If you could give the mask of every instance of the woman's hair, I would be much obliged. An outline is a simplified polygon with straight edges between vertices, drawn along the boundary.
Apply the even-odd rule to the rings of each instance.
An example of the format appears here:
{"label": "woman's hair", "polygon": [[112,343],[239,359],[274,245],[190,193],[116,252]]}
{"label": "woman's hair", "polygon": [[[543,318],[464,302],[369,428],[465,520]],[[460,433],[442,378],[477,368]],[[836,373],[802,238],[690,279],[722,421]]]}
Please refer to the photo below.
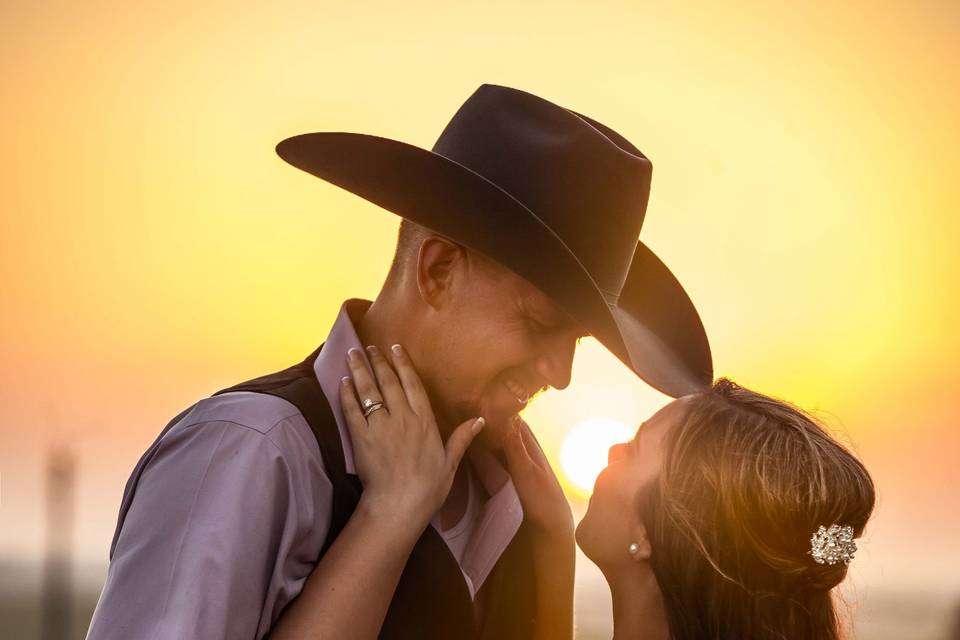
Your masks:
{"label": "woman's hair", "polygon": [[721,379],[709,390],[692,397],[682,420],[666,434],[664,463],[660,477],[642,492],[641,516],[650,538],[652,567],[663,595],[672,640],[832,640],[840,637],[840,623],[829,591],[846,577],[847,564],[818,564],[811,555],[811,538],[820,526],[849,525],[859,538],[874,506],[874,485],[864,466],[807,414],[787,404]]}

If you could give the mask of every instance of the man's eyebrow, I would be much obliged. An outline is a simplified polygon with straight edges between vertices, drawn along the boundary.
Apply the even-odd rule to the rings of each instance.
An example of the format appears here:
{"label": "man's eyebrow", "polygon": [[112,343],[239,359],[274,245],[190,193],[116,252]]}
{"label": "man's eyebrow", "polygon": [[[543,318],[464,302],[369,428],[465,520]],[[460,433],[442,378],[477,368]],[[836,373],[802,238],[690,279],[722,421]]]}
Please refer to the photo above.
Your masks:
{"label": "man's eyebrow", "polygon": [[589,331],[581,326],[580,322],[575,319],[567,312],[553,303],[553,306],[549,308],[542,308],[536,304],[528,305],[528,310],[531,314],[540,318],[549,326],[566,330],[578,332],[578,337],[587,337],[591,335]]}
{"label": "man's eyebrow", "polygon": [[581,336],[589,336],[590,332],[582,327],[581,323],[574,318],[568,313],[562,310],[559,309],[555,310],[553,315],[557,318],[557,324],[562,327],[577,331]]}
{"label": "man's eyebrow", "polygon": [[567,320],[563,313],[557,309],[541,306],[535,303],[527,304],[527,312],[541,323],[551,326],[563,326],[567,324]]}

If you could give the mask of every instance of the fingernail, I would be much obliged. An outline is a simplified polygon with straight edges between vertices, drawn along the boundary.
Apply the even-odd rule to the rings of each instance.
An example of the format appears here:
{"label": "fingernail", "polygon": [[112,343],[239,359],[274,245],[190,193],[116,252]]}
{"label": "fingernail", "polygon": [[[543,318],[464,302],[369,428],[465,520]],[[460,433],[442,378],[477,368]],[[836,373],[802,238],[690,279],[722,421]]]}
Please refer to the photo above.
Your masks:
{"label": "fingernail", "polygon": [[477,433],[482,429],[485,424],[485,419],[482,417],[478,417],[472,427],[473,433]]}
{"label": "fingernail", "polygon": [[348,386],[350,383],[350,378],[346,376],[345,376],[341,378],[341,384],[344,386]]}
{"label": "fingernail", "polygon": [[391,350],[397,355],[402,355],[402,349],[400,345],[399,344],[396,344],[392,345]]}
{"label": "fingernail", "polygon": [[349,359],[354,362],[358,362],[360,358],[360,351],[356,348],[350,348],[347,353]]}
{"label": "fingernail", "polygon": [[367,348],[368,353],[372,356],[378,356],[379,352],[376,346],[370,344]]}

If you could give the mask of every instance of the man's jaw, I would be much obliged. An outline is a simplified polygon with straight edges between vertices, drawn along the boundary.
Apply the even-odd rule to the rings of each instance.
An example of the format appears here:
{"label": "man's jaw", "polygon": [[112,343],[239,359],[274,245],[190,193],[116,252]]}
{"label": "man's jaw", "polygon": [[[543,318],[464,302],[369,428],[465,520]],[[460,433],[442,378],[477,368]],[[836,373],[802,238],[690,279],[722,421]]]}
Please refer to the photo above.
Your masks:
{"label": "man's jaw", "polygon": [[438,414],[438,420],[449,423],[445,427],[451,430],[464,421],[474,417],[483,416],[487,424],[477,437],[482,446],[495,450],[501,448],[506,437],[514,426],[514,418],[531,403],[533,399],[549,387],[543,386],[531,391],[534,387],[529,384],[524,384],[519,376],[511,375],[500,375],[486,388],[484,393],[469,400],[462,400],[454,404],[447,415],[443,417]]}

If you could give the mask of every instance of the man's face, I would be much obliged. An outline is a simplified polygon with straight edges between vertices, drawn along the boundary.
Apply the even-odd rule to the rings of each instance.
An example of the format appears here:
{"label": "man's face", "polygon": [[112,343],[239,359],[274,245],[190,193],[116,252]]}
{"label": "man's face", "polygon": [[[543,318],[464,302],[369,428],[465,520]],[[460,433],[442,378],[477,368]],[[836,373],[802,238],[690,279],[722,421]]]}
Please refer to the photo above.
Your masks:
{"label": "man's face", "polygon": [[439,418],[449,423],[440,427],[448,429],[471,417],[483,416],[488,422],[480,436],[483,444],[498,449],[510,427],[512,418],[529,403],[533,396],[549,387],[564,388],[569,384],[573,356],[578,339],[587,334],[572,318],[529,282],[498,265],[481,258],[455,282],[445,303],[435,316],[435,332],[431,338],[433,354],[430,381],[431,393]]}

